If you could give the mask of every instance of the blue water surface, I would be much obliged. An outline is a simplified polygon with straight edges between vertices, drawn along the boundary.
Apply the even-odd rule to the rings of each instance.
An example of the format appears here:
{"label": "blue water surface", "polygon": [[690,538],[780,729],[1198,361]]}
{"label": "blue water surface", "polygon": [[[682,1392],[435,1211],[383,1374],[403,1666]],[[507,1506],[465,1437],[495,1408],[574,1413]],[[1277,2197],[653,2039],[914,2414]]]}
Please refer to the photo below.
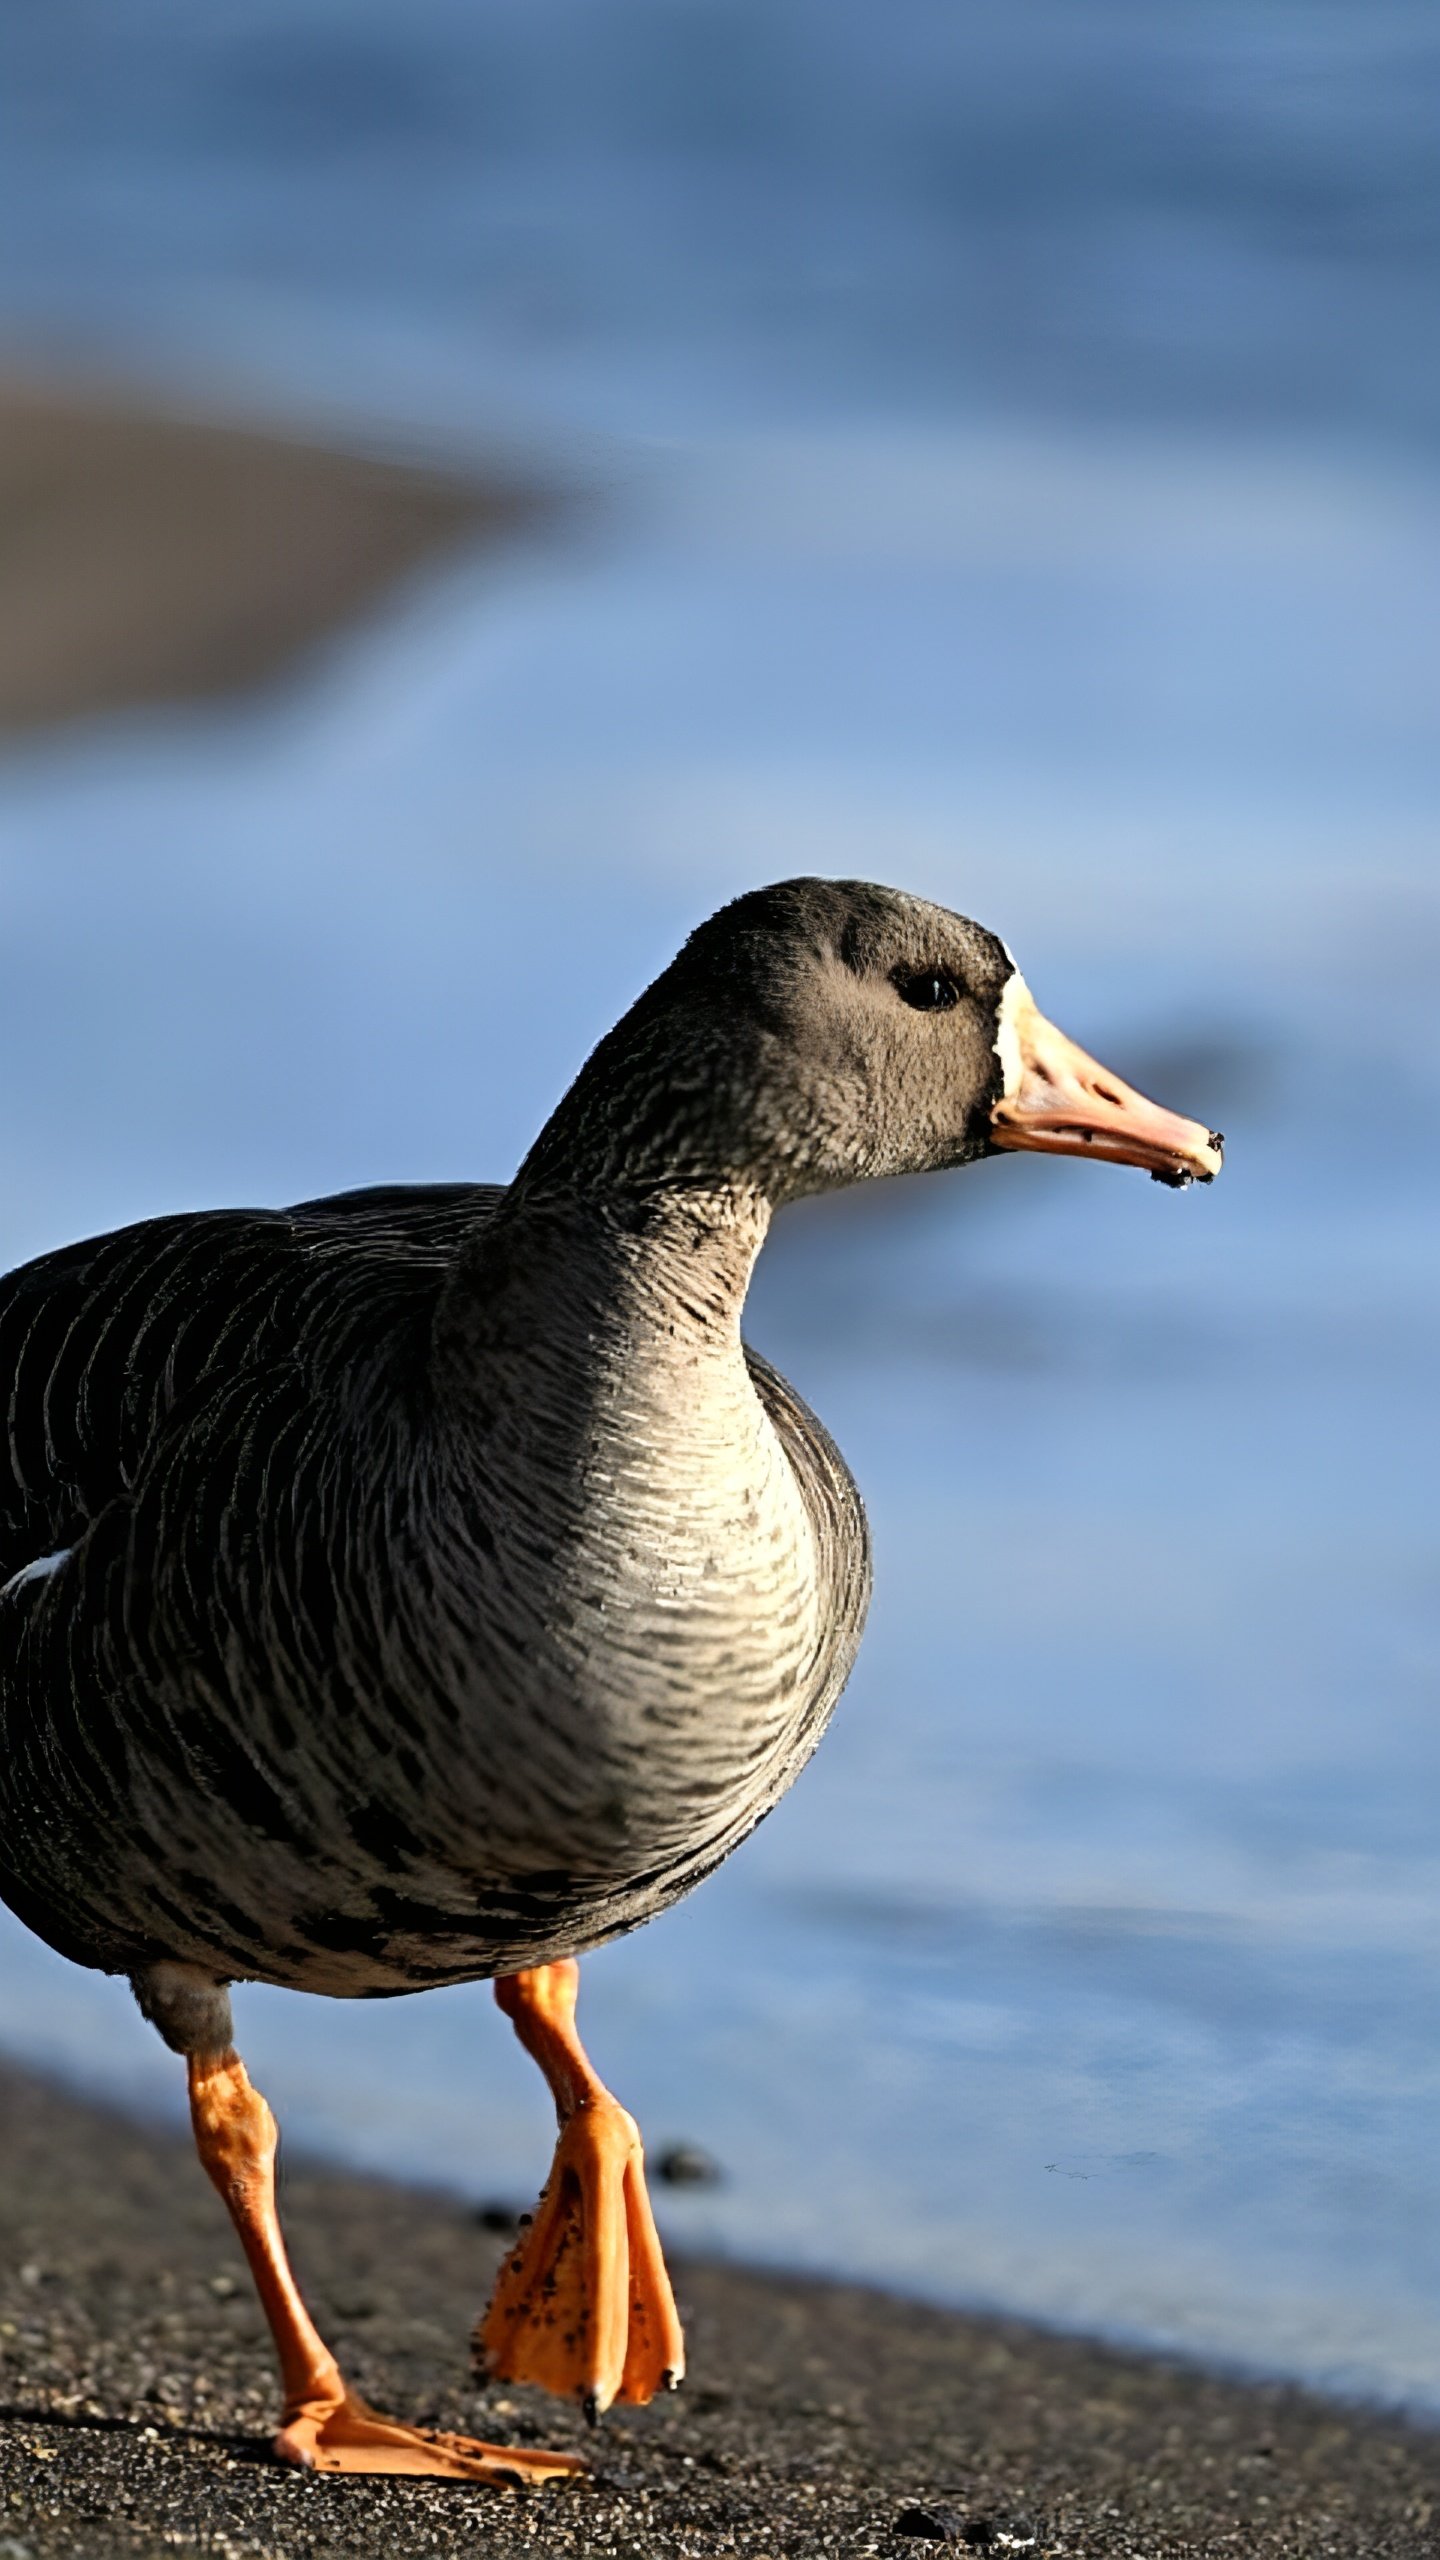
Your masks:
{"label": "blue water surface", "polygon": [[[123,371],[182,397],[461,457],[526,456],[576,501],[530,548],[458,558],[272,692],[224,710],[146,712],[11,747],[0,771],[0,1246],[6,1261],[143,1213],[387,1180],[503,1176],[592,1042],[703,911],[746,884],[807,869],[895,880],[980,916],[1008,937],[1046,1009],[1122,1073],[1228,1133],[1224,1181],[1181,1199],[1097,1166],[1009,1162],[792,1212],[761,1259],[748,1329],[825,1415],[870,1501],[879,1589],[863,1660],[822,1754],[772,1822],[691,1902],[586,1968],[593,2049],[654,2140],[696,2138],[725,2164],[724,2186],[666,2202],[673,2239],[880,2279],[1439,2408],[1440,1742],[1434,1510],[1440,586],[1434,19],[1418,6],[896,7],[642,0],[174,5],[0,9],[22,217],[0,276],[0,327],[31,360]],[[372,2007],[242,1994],[244,2048],[295,2141],[488,2195],[532,2192],[549,2140],[544,2094],[478,1988]],[[9,2050],[174,2115],[175,2069],[117,1986],[67,1968],[4,1920],[0,2034]]]}

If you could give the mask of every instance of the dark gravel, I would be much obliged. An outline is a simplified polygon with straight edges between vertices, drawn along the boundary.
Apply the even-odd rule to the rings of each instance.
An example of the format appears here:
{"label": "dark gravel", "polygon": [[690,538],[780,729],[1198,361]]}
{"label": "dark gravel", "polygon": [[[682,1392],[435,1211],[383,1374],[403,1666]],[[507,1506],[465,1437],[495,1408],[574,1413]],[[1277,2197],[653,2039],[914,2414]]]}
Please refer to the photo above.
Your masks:
{"label": "dark gravel", "polygon": [[[1276,2388],[1254,2388],[1003,2323],[967,2319],[855,2289],[682,2264],[677,2287],[690,2327],[692,2380],[673,2402],[612,2417],[589,2442],[597,2466],[592,2484],[532,2494],[432,2483],[305,2479],[266,2460],[275,2396],[265,2336],[222,2211],[186,2147],[6,2070],[0,2077],[0,2560],[202,2553],[220,2560],[472,2554],[500,2560],[586,2553],[624,2560],[918,2553],[926,2547],[1045,2553],[1371,2559],[1440,2553],[1440,2437]],[[578,2415],[515,2390],[477,2391],[466,2378],[466,2337],[504,2239],[483,2229],[474,2207],[317,2169],[296,2168],[285,2190],[295,2257],[321,2323],[361,2390],[390,2411],[506,2440],[586,2445]]]}

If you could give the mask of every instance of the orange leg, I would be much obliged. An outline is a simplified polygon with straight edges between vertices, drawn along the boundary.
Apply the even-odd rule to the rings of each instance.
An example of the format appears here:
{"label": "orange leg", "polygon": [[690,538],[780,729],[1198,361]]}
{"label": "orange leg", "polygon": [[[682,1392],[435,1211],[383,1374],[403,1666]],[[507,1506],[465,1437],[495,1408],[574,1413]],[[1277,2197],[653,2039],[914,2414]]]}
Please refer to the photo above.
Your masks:
{"label": "orange leg", "polygon": [[276,2210],[274,2169],[277,2135],[275,2119],[232,2048],[215,2055],[192,2055],[188,2062],[192,2120],[200,2158],[231,2213],[276,2345],[285,2395],[281,2429],[274,2440],[274,2452],[290,2463],[327,2472],[410,2473],[465,2481],[488,2480],[533,2483],[586,2469],[573,2455],[506,2448],[390,2423],[349,2390],[308,2314],[290,2268]]}
{"label": "orange leg", "polygon": [[539,2384],[559,2395],[578,2395],[592,2420],[616,2399],[646,2403],[661,2388],[676,2388],[684,2373],[684,2341],[645,2185],[641,2140],[634,2121],[603,2085],[588,2060],[574,2025],[579,1966],[568,1958],[496,1982],[496,1999],[546,2077],[556,2102],[560,2130],[552,2171],[533,2220],[502,2269],[475,2341],[477,2356],[491,2377]]}

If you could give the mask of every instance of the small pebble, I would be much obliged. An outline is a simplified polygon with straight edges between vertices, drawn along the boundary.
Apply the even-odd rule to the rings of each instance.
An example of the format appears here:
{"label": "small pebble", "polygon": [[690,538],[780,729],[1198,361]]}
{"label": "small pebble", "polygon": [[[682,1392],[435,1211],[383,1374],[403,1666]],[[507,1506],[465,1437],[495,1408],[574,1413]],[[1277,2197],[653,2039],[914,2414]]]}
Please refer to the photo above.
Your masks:
{"label": "small pebble", "polygon": [[498,2201],[488,2201],[480,2204],[475,2208],[473,2220],[480,2229],[500,2236],[513,2237],[520,2227],[520,2214],[514,2206]]}
{"label": "small pebble", "polygon": [[665,2147],[654,2161],[654,2171],[658,2180],[671,2187],[716,2185],[722,2182],[722,2171],[714,2158],[698,2145],[682,2142]]}

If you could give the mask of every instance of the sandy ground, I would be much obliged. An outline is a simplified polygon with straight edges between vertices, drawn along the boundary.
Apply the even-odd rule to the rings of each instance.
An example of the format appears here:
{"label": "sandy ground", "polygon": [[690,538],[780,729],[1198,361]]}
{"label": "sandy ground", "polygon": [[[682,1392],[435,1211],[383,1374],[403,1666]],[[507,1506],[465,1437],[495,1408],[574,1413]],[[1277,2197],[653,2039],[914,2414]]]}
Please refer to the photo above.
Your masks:
{"label": "sandy ground", "polygon": [[117,400],[0,383],[0,735],[150,701],[217,694],[270,677],[328,632],[354,618],[403,575],[461,542],[506,535],[547,510],[543,493],[497,479],[487,486],[391,460],[344,454],[262,433],[160,415]]}
{"label": "sandy ground", "polygon": [[467,2377],[467,2335],[502,2246],[471,2205],[298,2165],[286,2180],[286,2208],[297,2264],[320,2322],[357,2386],[389,2412],[518,2443],[552,2442],[591,2452],[592,2480],[535,2493],[421,2483],[304,2478],[266,2458],[276,2396],[264,2328],[221,2208],[183,2140],[124,2122],[17,2073],[0,2070],[0,2560],[190,2553],[295,2560],[322,2555],[613,2555],[628,2560],[682,2560],[682,2555],[900,2554],[929,2546],[1061,2553],[1366,2559],[1440,2552],[1440,2438],[1279,2389],[1247,2387],[1004,2323],[969,2320],[862,2291],[686,2263],[676,2282],[690,2330],[691,2378],[673,2401],[609,2417],[593,2436],[570,2409],[513,2389],[478,2390]]}

